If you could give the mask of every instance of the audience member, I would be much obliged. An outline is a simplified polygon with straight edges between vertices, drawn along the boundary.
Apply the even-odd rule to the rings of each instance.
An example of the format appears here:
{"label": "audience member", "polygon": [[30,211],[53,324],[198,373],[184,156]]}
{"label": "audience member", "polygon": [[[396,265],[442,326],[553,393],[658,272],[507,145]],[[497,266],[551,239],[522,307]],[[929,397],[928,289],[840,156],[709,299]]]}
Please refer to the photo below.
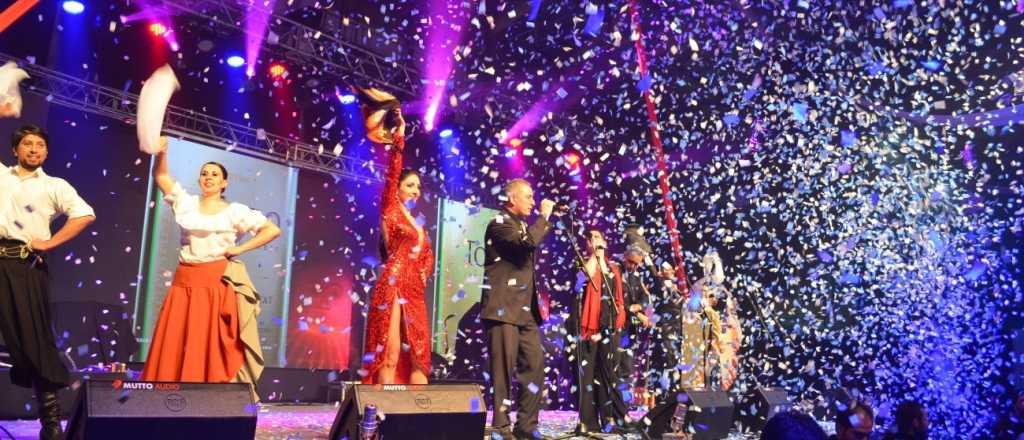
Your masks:
{"label": "audience member", "polygon": [[827,436],[825,432],[811,416],[793,410],[782,412],[776,414],[768,420],[761,434],[760,440],[824,440]]}
{"label": "audience member", "polygon": [[1012,408],[998,421],[994,431],[997,440],[1024,440],[1024,390],[1018,392]]}
{"label": "audience member", "polygon": [[871,436],[874,425],[874,413],[871,407],[865,403],[860,401],[854,401],[844,408],[841,407],[837,414],[835,423],[836,427],[836,434],[829,439],[842,440],[868,440]]}
{"label": "audience member", "polygon": [[897,408],[895,414],[896,432],[890,433],[883,437],[884,440],[924,440],[928,438],[928,412],[922,405],[911,399],[900,404]]}

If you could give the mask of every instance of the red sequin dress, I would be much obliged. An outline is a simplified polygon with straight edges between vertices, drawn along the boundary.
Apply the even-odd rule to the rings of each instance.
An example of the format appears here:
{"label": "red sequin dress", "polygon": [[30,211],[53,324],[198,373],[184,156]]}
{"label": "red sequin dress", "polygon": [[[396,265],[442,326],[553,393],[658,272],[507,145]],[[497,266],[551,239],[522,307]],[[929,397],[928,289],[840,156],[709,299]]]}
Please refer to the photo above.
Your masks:
{"label": "red sequin dress", "polygon": [[367,329],[363,360],[363,383],[374,384],[385,359],[385,347],[387,346],[392,304],[397,301],[401,310],[401,350],[395,375],[395,384],[407,384],[414,369],[420,369],[429,376],[431,369],[431,337],[425,301],[426,282],[433,272],[433,255],[425,230],[421,230],[403,210],[398,194],[399,178],[403,164],[404,138],[398,136],[391,152],[381,204],[383,233],[386,238],[387,259],[384,270],[373,291],[367,319]]}

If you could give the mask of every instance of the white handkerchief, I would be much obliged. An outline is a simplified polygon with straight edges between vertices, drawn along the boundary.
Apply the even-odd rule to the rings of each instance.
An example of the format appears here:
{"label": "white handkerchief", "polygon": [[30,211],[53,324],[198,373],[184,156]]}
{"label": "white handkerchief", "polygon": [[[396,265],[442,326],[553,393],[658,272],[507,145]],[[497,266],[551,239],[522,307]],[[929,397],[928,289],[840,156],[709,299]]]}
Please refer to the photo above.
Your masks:
{"label": "white handkerchief", "polygon": [[0,67],[0,107],[5,113],[0,116],[11,116],[16,118],[20,117],[22,106],[22,100],[19,89],[19,82],[29,77],[28,73],[21,69],[13,62],[9,62]]}
{"label": "white handkerchief", "polygon": [[148,154],[156,154],[159,150],[159,139],[165,114],[171,95],[181,87],[172,69],[167,65],[163,65],[155,71],[145,83],[140,94],[137,118],[137,135],[139,139],[139,149]]}

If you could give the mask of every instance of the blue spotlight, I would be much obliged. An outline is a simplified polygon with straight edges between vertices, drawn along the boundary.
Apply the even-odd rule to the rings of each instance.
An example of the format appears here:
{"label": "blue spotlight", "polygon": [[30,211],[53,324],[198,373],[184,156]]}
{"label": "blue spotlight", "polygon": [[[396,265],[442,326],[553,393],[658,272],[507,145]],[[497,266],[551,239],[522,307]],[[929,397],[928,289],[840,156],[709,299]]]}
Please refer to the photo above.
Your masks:
{"label": "blue spotlight", "polygon": [[445,129],[439,132],[439,136],[442,138],[448,138],[452,136],[453,132],[451,129]]}
{"label": "blue spotlight", "polygon": [[356,102],[356,96],[355,96],[351,94],[340,94],[338,95],[337,95],[340,103],[344,105],[348,105]]}
{"label": "blue spotlight", "polygon": [[242,57],[237,55],[233,55],[228,57],[226,61],[229,66],[235,68],[241,67],[245,65],[245,59]]}
{"label": "blue spotlight", "polygon": [[84,4],[79,1],[75,0],[65,0],[62,4],[63,10],[68,13],[73,15],[77,15],[83,12],[85,8]]}

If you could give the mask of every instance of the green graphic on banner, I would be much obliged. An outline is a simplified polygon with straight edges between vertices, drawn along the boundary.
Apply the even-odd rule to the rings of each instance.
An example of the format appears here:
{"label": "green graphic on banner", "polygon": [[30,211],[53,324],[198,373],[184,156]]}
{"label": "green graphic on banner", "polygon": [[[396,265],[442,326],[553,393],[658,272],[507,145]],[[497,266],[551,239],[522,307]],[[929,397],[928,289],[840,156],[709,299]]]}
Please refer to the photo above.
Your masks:
{"label": "green graphic on banner", "polygon": [[446,354],[453,350],[458,336],[458,324],[468,310],[479,302],[484,272],[484,245],[483,240],[487,225],[499,211],[491,209],[476,207],[449,200],[442,200],[438,212],[438,239],[437,250],[438,260],[434,302],[435,308],[434,319],[434,353]]}

